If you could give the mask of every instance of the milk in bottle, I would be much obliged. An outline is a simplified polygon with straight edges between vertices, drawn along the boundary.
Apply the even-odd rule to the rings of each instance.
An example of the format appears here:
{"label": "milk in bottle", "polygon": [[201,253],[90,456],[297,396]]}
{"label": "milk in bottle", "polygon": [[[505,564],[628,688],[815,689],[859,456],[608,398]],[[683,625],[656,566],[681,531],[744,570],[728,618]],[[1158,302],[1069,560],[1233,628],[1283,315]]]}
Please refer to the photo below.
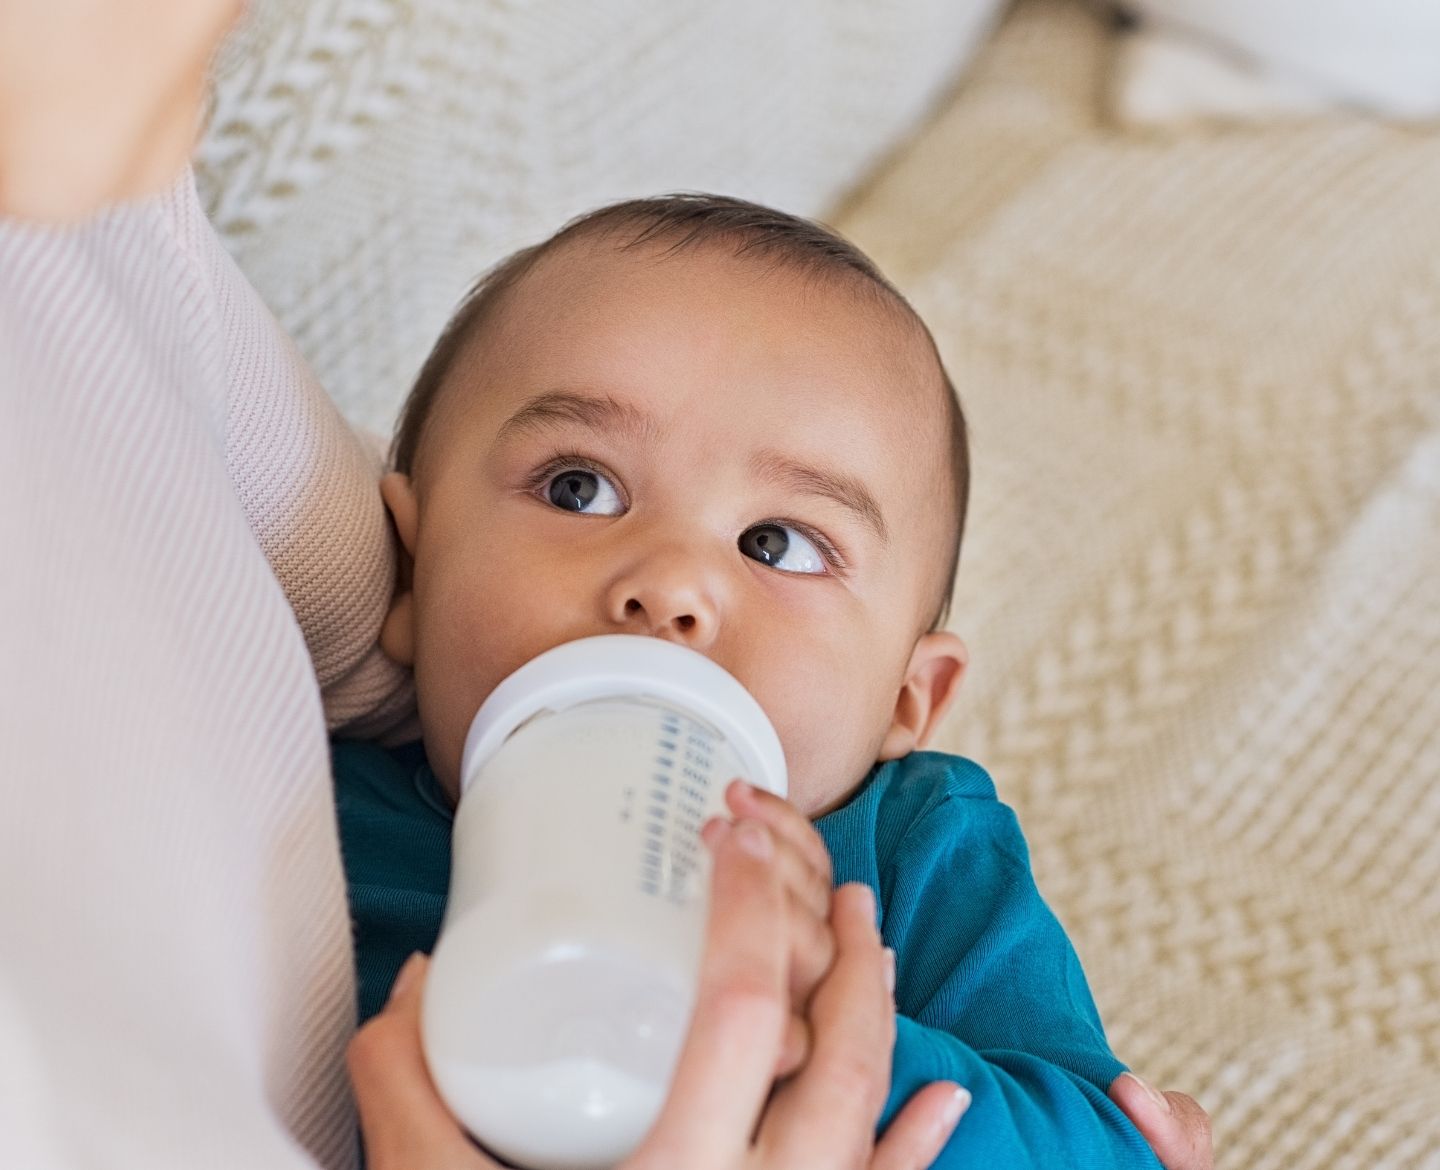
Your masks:
{"label": "milk in bottle", "polygon": [[722,792],[735,776],[785,796],[787,771],[778,738],[758,704],[731,675],[699,653],[653,638],[611,634],[563,644],[527,663],[498,686],[475,717],[465,746],[447,909],[428,978],[421,1017],[427,1064],[442,1095],[463,1124],[493,1153],[532,1170],[597,1170],[615,1165],[637,1146],[659,1113],[690,1018],[708,907],[709,859],[698,832],[709,816],[726,813]]}

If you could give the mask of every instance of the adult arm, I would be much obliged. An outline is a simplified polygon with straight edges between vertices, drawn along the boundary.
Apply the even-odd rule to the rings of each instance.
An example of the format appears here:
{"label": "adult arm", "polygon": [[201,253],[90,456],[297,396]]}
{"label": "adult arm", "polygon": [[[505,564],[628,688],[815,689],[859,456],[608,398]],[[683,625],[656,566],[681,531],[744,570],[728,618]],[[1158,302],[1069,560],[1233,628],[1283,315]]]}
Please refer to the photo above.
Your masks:
{"label": "adult arm", "polygon": [[168,238],[150,244],[184,260],[187,305],[218,332],[226,394],[226,459],[249,525],[291,604],[314,663],[330,730],[397,742],[416,733],[411,676],[384,657],[376,640],[393,585],[396,557],[377,484],[382,470],[379,454],[352,431],[219,242],[199,208],[191,182],[178,180],[196,138],[208,59],[242,5],[229,0],[0,0],[0,215],[40,222],[78,220],[114,203],[171,191],[171,212],[159,223]]}
{"label": "adult arm", "polygon": [[[354,1025],[351,956],[320,701],[305,642],[237,501],[226,460],[227,344],[198,241],[193,189],[179,175],[195,133],[205,60],[237,5],[223,0],[0,0],[0,513],[0,543],[8,557],[0,582],[0,734],[7,746],[0,828],[0,1164],[49,1170],[102,1163],[120,1170],[202,1166],[278,1170],[353,1166],[353,1119],[341,1054]],[[31,221],[78,220],[52,228]]]}
{"label": "adult arm", "polygon": [[378,485],[384,469],[381,454],[348,424],[291,341],[221,244],[200,208],[192,184],[184,185],[188,229],[177,245],[188,249],[204,279],[223,342],[227,390],[226,459],[244,514],[294,613],[312,658],[330,733],[394,744],[419,737],[412,674],[381,651],[378,635],[393,594],[397,562],[395,544]]}
{"label": "adult arm", "polygon": [[102,1164],[122,1169],[348,1167],[354,1148],[342,1053],[353,1026],[351,952],[319,696],[305,645],[235,497],[225,461],[226,388],[220,345],[198,272],[174,242],[186,219],[178,189],[60,229],[0,220],[0,542],[0,738],[7,752],[0,790],[0,1165],[51,1168]]}

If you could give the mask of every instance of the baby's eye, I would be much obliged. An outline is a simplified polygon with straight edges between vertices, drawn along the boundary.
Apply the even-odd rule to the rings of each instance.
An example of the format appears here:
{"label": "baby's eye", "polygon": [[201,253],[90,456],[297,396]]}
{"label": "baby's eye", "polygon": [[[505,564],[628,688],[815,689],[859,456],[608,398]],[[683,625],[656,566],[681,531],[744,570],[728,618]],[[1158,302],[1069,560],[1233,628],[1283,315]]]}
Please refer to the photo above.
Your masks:
{"label": "baby's eye", "polygon": [[597,472],[580,468],[562,470],[550,480],[546,489],[546,496],[556,507],[578,513],[608,515],[616,515],[623,511],[623,505],[613,485],[608,478]]}
{"label": "baby's eye", "polygon": [[824,556],[812,541],[792,526],[775,523],[764,523],[746,530],[739,539],[739,546],[743,554],[782,571],[804,574],[817,574],[826,572]]}

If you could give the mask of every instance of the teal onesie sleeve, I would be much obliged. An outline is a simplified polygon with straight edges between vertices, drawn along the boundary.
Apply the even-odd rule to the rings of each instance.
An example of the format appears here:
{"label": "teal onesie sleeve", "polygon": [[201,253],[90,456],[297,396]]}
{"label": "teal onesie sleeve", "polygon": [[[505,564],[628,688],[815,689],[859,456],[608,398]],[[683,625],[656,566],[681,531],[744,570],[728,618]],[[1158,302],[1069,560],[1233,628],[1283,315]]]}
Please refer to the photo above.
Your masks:
{"label": "teal onesie sleeve", "polygon": [[815,823],[832,855],[836,884],[860,880],[875,890],[883,939],[896,953],[897,1034],[890,1092],[881,1121],[883,1128],[912,1094],[934,1080],[953,1080],[971,1090],[973,1102],[934,1166],[942,1170],[983,1167],[1028,1168],[1153,1167],[1160,1165],[1141,1135],[1109,1100],[1105,1089],[1125,1067],[1111,1054],[1080,964],[1060,924],[1042,900],[1031,874],[1027,848],[1013,812],[998,801],[987,773],[969,760],[939,753],[917,752],[877,767],[854,799]]}

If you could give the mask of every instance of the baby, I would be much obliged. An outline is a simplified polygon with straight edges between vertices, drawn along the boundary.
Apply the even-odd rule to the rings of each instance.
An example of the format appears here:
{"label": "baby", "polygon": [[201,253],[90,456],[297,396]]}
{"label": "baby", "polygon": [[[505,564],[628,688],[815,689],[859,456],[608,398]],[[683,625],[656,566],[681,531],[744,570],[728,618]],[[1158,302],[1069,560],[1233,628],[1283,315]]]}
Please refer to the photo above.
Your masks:
{"label": "baby", "polygon": [[1035,888],[1018,823],[976,763],[922,749],[955,696],[968,660],[961,639],[943,628],[958,559],[969,481],[965,420],[928,330],[903,298],[854,247],[820,226],[738,200],[678,195],[603,208],[503,262],[472,290],[436,344],[406,404],[382,491],[403,549],[401,582],[381,636],[385,653],[414,669],[423,741],[393,749],[351,740],[333,743],[342,843],[356,924],[362,1020],[379,1009],[405,956],[432,948],[445,905],[451,819],[468,722],[499,681],[547,648],[593,634],[630,633],[671,639],[713,658],[749,689],[775,724],[789,765],[790,804],[735,785],[730,808],[771,826],[800,928],[794,994],[801,1004],[833,953],[822,925],[831,882],[862,881],[876,891],[883,938],[896,954],[897,1033],[891,1094],[881,1125],[922,1085],[952,1079],[972,1092],[970,1109],[936,1166],[1157,1166],[1153,1153],[1105,1093],[1124,1067],[1110,1052],[1077,957]]}

